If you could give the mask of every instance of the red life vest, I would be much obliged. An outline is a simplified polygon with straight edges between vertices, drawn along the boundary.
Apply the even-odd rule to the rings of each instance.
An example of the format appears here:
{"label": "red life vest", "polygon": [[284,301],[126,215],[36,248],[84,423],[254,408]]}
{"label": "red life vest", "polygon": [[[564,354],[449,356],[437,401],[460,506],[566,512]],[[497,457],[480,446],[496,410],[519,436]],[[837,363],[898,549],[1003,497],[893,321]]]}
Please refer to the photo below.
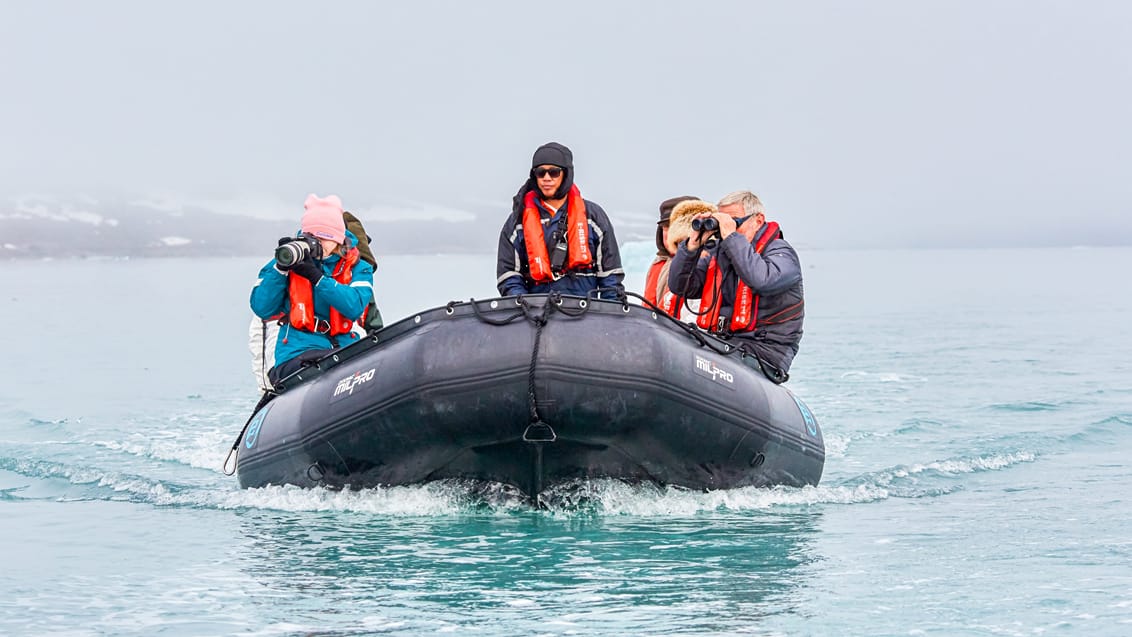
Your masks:
{"label": "red life vest", "polygon": [[[314,310],[313,287],[309,280],[291,272],[289,278],[290,322],[293,327],[307,331],[316,332],[318,323]],[[338,262],[331,277],[340,284],[349,285],[352,280],[352,271],[359,258],[358,248],[351,248]],[[351,332],[354,320],[343,316],[331,305],[329,323],[329,335],[334,336]],[[358,320],[363,320],[365,311]]]}
{"label": "red life vest", "polygon": [[[554,278],[544,237],[540,211],[536,204],[536,195],[533,190],[524,195],[523,230],[531,278],[537,282],[545,282]],[[593,260],[588,241],[588,221],[584,202],[577,187],[572,185],[567,195],[567,244],[568,248],[566,270],[571,270],[590,265]]]}
{"label": "red life vest", "polygon": [[[722,331],[719,321],[721,298],[722,273],[718,266],[716,257],[712,257],[708,267],[700,308],[711,308],[697,319],[697,323],[701,328],[714,331]],[[731,332],[739,332],[752,331],[756,328],[759,298],[740,277],[737,285],[729,328]],[[782,235],[777,222],[767,222],[765,231],[754,247],[756,254],[762,254],[768,244]],[[759,228],[758,215],[753,215],[736,230],[752,241]]]}
{"label": "red life vest", "polygon": [[656,258],[647,274],[644,293],[645,299],[661,308],[665,313],[679,319],[684,299],[671,292],[666,285],[661,299],[656,299],[656,290],[660,274],[668,259]]}

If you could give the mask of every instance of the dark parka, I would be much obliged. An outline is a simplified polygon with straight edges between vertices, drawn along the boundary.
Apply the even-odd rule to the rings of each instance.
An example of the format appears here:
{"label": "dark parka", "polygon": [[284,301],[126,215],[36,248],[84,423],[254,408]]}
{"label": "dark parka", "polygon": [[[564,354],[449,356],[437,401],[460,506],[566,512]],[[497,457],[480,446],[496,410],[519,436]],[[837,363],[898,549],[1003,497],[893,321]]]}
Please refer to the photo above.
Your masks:
{"label": "dark parka", "polygon": [[602,208],[589,200],[583,200],[588,223],[588,247],[593,260],[589,267],[572,270],[555,280],[536,282],[531,278],[523,225],[524,198],[528,192],[535,192],[547,254],[553,254],[555,246],[554,233],[560,221],[565,222],[568,211],[568,200],[556,212],[552,212],[544,205],[538,190],[534,169],[544,164],[563,168],[563,180],[551,199],[566,198],[575,182],[572,150],[556,142],[549,142],[536,149],[531,162],[531,170],[526,181],[513,198],[512,212],[505,222],[500,233],[497,257],[497,288],[502,296],[511,296],[532,293],[556,292],[583,297],[598,288],[607,288],[601,294],[602,298],[613,299],[624,295],[623,281],[624,277],[618,246],[609,218]]}
{"label": "dark parka", "polygon": [[[799,259],[794,249],[781,237],[770,242],[760,255],[753,248],[767,228],[764,223],[751,242],[741,233],[735,231],[711,250],[688,251],[686,240],[680,244],[669,270],[669,286],[672,291],[693,299],[701,298],[711,256],[715,256],[723,277],[720,296],[720,316],[728,326],[731,317],[738,280],[742,279],[759,298],[755,331],[734,334],[734,339],[741,339],[740,346],[753,351],[759,358],[786,373],[799,349],[804,314],[802,310],[803,294],[802,274]],[[783,322],[776,322],[776,316],[794,316]],[[736,219],[737,226],[744,223],[745,219]],[[709,310],[701,306],[700,312]]]}
{"label": "dark parka", "polygon": [[[616,299],[623,290],[624,272],[615,235],[607,214],[600,206],[589,200],[584,200],[589,229],[588,242],[594,261],[590,269],[569,273],[555,281],[536,282],[530,278],[529,264],[522,224],[523,213],[520,205],[516,204],[500,232],[497,259],[497,287],[502,296],[555,291],[568,295],[585,296],[597,287],[614,289],[601,294],[603,298]],[[552,215],[540,200],[536,200],[543,226],[543,235],[549,255],[554,249],[554,230],[560,219],[567,214],[567,204]]]}

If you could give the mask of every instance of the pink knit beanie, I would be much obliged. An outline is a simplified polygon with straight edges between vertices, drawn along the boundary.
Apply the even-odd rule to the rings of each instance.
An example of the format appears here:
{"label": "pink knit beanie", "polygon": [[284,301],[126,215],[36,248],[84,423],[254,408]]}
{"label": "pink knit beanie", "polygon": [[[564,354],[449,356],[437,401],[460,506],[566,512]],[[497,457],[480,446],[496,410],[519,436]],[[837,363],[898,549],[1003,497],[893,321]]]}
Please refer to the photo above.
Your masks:
{"label": "pink knit beanie", "polygon": [[345,241],[345,226],[343,218],[343,208],[340,198],[334,194],[322,199],[314,194],[309,194],[304,203],[305,211],[301,221],[301,231],[321,238],[333,240],[342,245]]}

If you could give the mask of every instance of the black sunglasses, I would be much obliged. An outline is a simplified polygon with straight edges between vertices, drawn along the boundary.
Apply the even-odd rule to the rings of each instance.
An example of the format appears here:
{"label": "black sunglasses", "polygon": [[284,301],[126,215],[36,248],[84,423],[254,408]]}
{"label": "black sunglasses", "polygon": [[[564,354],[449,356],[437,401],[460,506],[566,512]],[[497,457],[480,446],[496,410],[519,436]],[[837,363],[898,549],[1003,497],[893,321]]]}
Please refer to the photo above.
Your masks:
{"label": "black sunglasses", "polygon": [[549,168],[539,168],[534,170],[533,173],[536,178],[541,178],[548,174],[552,179],[556,179],[562,175],[564,170],[558,167],[553,167]]}

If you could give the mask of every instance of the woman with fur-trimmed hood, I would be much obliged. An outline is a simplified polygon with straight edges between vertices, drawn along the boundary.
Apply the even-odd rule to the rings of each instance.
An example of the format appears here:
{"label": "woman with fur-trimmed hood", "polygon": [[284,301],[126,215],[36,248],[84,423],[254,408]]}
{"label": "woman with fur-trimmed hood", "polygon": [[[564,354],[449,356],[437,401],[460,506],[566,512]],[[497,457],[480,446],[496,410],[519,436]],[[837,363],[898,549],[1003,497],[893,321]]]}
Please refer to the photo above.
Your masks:
{"label": "woman with fur-trimmed hood", "polygon": [[716,206],[692,196],[682,196],[666,200],[660,204],[660,218],[656,234],[657,254],[647,274],[644,292],[644,298],[675,318],[680,318],[684,299],[670,292],[668,284],[668,277],[671,258],[676,252],[680,243],[692,235],[691,220],[701,213],[715,211]]}

